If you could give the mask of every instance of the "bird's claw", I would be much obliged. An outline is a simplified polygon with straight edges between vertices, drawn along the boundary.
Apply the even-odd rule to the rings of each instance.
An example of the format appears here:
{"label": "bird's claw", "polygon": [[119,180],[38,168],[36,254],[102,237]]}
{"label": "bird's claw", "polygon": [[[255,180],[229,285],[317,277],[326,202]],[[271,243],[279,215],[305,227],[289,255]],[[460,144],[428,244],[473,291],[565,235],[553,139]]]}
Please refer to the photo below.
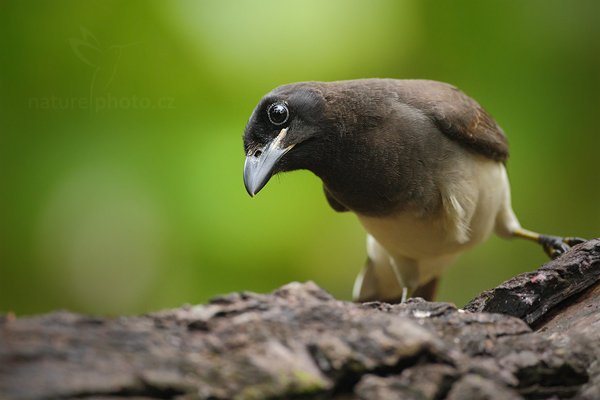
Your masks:
{"label": "bird's claw", "polygon": [[541,235],[539,239],[539,243],[543,246],[545,252],[551,259],[555,259],[561,255],[565,253],[573,246],[580,243],[582,243],[586,240],[581,238],[575,237],[562,237],[545,235]]}
{"label": "bird's claw", "polygon": [[582,243],[586,241],[586,239],[578,237],[565,237],[561,239],[563,240],[563,242],[572,247],[573,246]]}

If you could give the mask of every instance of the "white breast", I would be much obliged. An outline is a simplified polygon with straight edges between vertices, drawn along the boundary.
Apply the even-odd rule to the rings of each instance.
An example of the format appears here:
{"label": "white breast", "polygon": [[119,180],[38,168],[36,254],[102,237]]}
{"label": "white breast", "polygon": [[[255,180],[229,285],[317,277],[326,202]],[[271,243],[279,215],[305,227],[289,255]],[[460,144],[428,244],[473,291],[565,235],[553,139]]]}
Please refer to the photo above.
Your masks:
{"label": "white breast", "polygon": [[[368,232],[381,246],[379,253],[384,249],[395,264],[406,270],[404,275],[415,283],[423,284],[441,273],[461,252],[486,239],[496,226],[501,232],[519,225],[510,207],[510,190],[505,168],[503,164],[465,151],[463,156],[439,176],[438,185],[443,206],[432,215],[422,215],[415,211],[405,211],[384,217],[357,216]],[[383,254],[369,254],[371,259],[381,259]],[[381,268],[389,269],[389,267],[380,263]]]}

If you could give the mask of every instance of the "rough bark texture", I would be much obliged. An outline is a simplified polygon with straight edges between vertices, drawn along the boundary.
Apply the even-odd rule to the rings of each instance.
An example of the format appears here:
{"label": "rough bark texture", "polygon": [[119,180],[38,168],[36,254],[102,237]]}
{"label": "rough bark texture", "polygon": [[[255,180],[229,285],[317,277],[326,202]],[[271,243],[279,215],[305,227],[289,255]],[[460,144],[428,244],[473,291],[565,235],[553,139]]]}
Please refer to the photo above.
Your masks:
{"label": "rough bark texture", "polygon": [[312,283],[287,285],[270,294],[238,293],[216,298],[206,305],[185,307],[136,317],[98,318],[62,312],[27,318],[1,317],[0,322],[0,399],[104,399],[125,398],[237,399],[316,398],[359,399],[544,399],[569,398],[600,399],[600,239],[577,245],[572,251],[532,273],[522,274],[479,296],[461,310],[450,304],[426,302],[419,299],[396,305],[375,302],[362,304],[338,301]]}

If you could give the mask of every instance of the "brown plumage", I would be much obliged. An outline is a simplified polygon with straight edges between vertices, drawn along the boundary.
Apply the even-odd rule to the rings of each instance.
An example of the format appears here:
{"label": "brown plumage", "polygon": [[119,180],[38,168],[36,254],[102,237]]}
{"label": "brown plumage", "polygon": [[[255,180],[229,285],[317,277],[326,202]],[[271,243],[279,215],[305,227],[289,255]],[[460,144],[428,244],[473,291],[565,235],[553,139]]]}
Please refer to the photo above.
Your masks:
{"label": "brown plumage", "polygon": [[398,87],[399,95],[404,98],[406,102],[421,110],[432,119],[441,131],[452,139],[471,149],[495,160],[504,161],[508,158],[509,152],[507,139],[503,131],[492,117],[474,100],[452,85],[440,82],[428,80],[404,80],[400,81],[394,81]]}
{"label": "brown plumage", "polygon": [[263,97],[253,112],[244,134],[246,157],[244,180],[249,193],[254,196],[275,173],[307,168],[321,178],[327,200],[334,210],[354,212],[367,231],[367,263],[355,283],[354,296],[357,300],[396,300],[414,293],[433,298],[438,277],[463,252],[486,239],[492,231],[503,237],[523,237],[541,243],[548,254],[554,257],[566,251],[573,240],[542,235],[522,229],[511,207],[509,183],[504,165],[508,157],[508,143],[502,130],[488,113],[473,99],[449,84],[425,80],[366,79],[334,82],[303,82],[278,87]]}

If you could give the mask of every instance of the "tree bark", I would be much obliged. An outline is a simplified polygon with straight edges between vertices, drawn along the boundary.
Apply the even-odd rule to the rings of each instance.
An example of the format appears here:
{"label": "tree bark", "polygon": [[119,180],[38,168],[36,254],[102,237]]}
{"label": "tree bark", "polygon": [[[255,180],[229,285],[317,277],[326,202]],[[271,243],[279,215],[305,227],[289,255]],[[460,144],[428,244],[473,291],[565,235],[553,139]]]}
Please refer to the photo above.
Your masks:
{"label": "tree bark", "polygon": [[207,305],[190,306],[133,317],[97,318],[62,311],[24,319],[5,314],[0,320],[0,399],[104,399],[127,398],[152,399],[275,399],[279,398],[316,399],[538,399],[565,398],[600,399],[600,238],[575,246],[570,252],[530,273],[522,274],[477,297],[461,310],[451,304],[411,299],[405,304],[368,303],[358,304],[336,300],[313,283],[291,283],[269,294],[236,293],[212,299]]}

